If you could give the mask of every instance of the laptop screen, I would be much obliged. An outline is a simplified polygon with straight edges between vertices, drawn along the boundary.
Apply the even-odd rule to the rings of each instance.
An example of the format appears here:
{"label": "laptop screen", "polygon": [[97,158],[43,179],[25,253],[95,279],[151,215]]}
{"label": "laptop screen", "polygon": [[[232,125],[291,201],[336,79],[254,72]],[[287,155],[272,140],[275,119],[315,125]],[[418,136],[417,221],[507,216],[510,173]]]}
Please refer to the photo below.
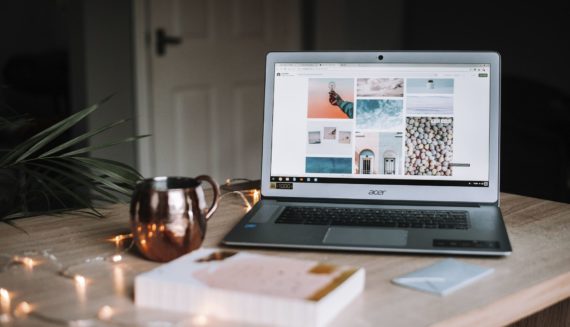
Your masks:
{"label": "laptop screen", "polygon": [[490,117],[490,64],[416,64],[386,63],[276,63],[274,68],[273,122],[270,167],[270,181],[277,183],[310,183],[412,185],[489,187]]}

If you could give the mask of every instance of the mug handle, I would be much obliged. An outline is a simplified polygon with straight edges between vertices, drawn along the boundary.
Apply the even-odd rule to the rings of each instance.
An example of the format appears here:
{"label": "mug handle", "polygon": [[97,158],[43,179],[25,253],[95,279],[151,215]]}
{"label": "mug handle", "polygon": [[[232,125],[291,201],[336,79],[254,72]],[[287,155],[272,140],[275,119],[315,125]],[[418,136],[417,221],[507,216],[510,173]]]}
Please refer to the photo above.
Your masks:
{"label": "mug handle", "polygon": [[216,210],[218,206],[220,198],[220,191],[219,186],[210,176],[206,175],[201,175],[195,178],[195,179],[199,181],[205,181],[211,184],[214,193],[214,197],[213,202],[208,211],[205,218],[208,219],[211,217]]}

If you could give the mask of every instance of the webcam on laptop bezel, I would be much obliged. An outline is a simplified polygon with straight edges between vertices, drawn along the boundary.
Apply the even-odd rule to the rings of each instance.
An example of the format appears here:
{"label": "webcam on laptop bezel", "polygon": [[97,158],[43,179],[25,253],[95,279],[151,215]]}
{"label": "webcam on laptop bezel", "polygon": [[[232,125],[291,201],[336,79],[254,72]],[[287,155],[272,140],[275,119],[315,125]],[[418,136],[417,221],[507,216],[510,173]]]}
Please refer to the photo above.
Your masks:
{"label": "webcam on laptop bezel", "polygon": [[379,54],[377,58],[379,59],[377,60],[383,60],[384,58],[384,56],[380,54],[380,56]]}

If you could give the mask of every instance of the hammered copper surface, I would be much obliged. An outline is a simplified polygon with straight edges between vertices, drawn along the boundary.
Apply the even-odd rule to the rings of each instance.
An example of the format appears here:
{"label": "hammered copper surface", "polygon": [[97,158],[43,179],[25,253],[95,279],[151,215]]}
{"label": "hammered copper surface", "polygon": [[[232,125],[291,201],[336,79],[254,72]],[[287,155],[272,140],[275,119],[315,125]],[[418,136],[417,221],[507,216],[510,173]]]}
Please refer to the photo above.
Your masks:
{"label": "hammered copper surface", "polygon": [[[132,197],[130,209],[131,225],[136,244],[140,252],[148,259],[161,262],[169,261],[200,247],[205,237],[207,220],[216,210],[219,200],[219,186],[208,176],[203,175],[196,178],[176,177],[159,177],[145,180],[139,183]],[[201,180],[211,183],[214,193],[213,204],[208,209],[201,184]]]}

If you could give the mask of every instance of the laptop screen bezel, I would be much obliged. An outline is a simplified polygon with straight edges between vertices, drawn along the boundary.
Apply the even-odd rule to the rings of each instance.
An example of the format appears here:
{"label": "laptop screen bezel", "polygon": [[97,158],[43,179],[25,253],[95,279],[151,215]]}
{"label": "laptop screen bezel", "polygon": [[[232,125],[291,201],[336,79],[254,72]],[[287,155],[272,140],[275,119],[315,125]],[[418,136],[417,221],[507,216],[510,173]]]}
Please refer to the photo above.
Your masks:
{"label": "laptop screen bezel", "polygon": [[[262,165],[261,192],[263,197],[282,198],[334,199],[409,201],[463,202],[474,203],[497,203],[499,199],[499,160],[500,128],[500,55],[495,52],[417,52],[372,51],[370,52],[274,52],[268,53],[266,63]],[[271,165],[273,120],[275,63],[376,63],[421,64],[490,64],[489,161],[489,185],[485,187],[406,185],[363,184],[322,184],[316,183],[304,184],[302,188],[284,189],[271,188]],[[382,192],[371,192],[371,190],[379,190]],[[378,59],[381,54],[382,60]]]}

